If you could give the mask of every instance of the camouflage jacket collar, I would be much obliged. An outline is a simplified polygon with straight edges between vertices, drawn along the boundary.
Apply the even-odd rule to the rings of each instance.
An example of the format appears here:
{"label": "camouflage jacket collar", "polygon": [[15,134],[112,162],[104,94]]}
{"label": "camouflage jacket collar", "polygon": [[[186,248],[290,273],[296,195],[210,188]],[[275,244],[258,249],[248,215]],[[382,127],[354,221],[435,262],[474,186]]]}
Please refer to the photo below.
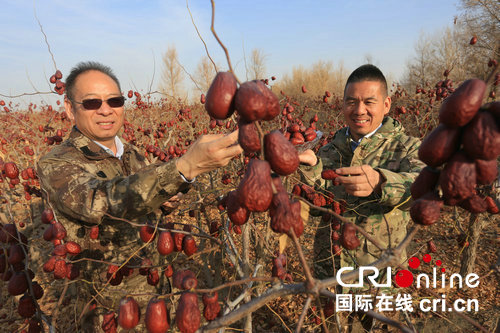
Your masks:
{"label": "camouflage jacket collar", "polygon": [[[74,126],[70,134],[68,139],[69,143],[79,150],[88,158],[94,160],[100,160],[108,158],[113,156],[111,155],[93,141],[87,137]],[[124,154],[128,153],[131,149],[127,143],[124,143]]]}
{"label": "camouflage jacket collar", "polygon": [[[382,125],[375,134],[367,138],[364,138],[359,145],[365,147],[385,139],[389,139],[404,132],[404,128],[399,121],[388,116],[383,119]],[[348,134],[347,127],[338,130],[333,140],[333,145],[337,147],[343,155],[352,155],[352,151],[350,143],[350,137]]]}

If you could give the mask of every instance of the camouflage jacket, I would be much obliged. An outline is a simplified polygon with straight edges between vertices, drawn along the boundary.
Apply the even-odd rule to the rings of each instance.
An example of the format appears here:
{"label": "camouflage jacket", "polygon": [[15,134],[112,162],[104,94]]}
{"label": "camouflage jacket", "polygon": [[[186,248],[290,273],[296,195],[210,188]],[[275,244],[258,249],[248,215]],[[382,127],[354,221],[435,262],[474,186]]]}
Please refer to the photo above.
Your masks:
{"label": "camouflage jacket", "polygon": [[[99,250],[105,257],[113,256],[112,260],[116,262],[125,259],[128,254],[127,248],[141,243],[137,228],[123,220],[127,220],[137,223],[156,222],[158,217],[158,208],[173,195],[188,189],[189,184],[183,181],[176,168],[174,159],[165,163],[149,164],[143,155],[132,145],[124,142],[124,152],[121,159],[112,156],[74,127],[68,139],[40,159],[37,166],[37,170],[42,187],[54,211],[57,220],[64,225],[68,233],[66,240],[77,241],[84,249]],[[90,228],[94,225],[99,225],[99,239],[95,241],[89,239]],[[109,252],[115,247],[120,250]]]}
{"label": "camouflage jacket", "polygon": [[[337,201],[344,200],[348,204],[343,216],[364,228],[384,248],[397,246],[403,239],[406,234],[406,227],[409,220],[409,208],[411,204],[410,187],[416,177],[425,164],[419,160],[417,155],[420,142],[417,138],[406,136],[402,125],[396,120],[386,117],[378,131],[370,137],[363,139],[353,153],[351,146],[351,139],[346,132],[347,128],[343,128],[337,131],[332,141],[320,149],[318,153],[318,163],[314,166],[301,166],[302,177],[305,182],[333,193]],[[342,186],[333,186],[331,179],[326,181],[321,178],[321,170],[326,169],[333,169],[351,166],[360,166],[366,164],[380,172],[382,177],[381,196],[374,193],[367,197],[356,197],[346,193]],[[376,260],[381,253],[375,246],[358,233],[362,245],[353,251],[343,251],[341,258],[341,265],[356,267],[360,265],[366,265]],[[322,234],[327,234],[327,242],[322,241],[331,257],[330,242],[330,233],[319,230]],[[407,258],[401,258],[402,262]]]}
{"label": "camouflage jacket", "polygon": [[[139,237],[139,227],[133,225],[128,222],[144,224],[148,222],[154,224],[160,221],[159,207],[175,194],[188,190],[190,185],[182,179],[175,166],[175,160],[150,164],[134,146],[124,142],[124,151],[121,159],[114,157],[74,127],[68,139],[40,159],[37,166],[37,170],[43,191],[52,208],[57,219],[67,230],[65,241],[76,241],[82,248],[82,252],[70,259],[80,270],[80,277],[71,286],[69,293],[75,300],[75,310],[79,315],[93,295],[98,296],[97,301],[100,305],[98,313],[90,312],[82,321],[84,326],[91,326],[81,330],[94,332],[99,330],[103,310],[110,309],[117,309],[121,298],[126,294],[146,293],[136,299],[142,306],[146,305],[150,297],[146,292],[164,293],[170,291],[168,281],[160,271],[160,281],[155,286],[150,285],[148,279],[136,269],[120,285],[108,284],[107,268],[109,263],[120,265],[126,262],[129,267],[139,267],[143,259],[147,258],[160,267],[166,265],[168,258],[159,255],[156,249],[156,241],[146,245]],[[96,224],[99,228],[98,239],[90,239],[90,230]]]}

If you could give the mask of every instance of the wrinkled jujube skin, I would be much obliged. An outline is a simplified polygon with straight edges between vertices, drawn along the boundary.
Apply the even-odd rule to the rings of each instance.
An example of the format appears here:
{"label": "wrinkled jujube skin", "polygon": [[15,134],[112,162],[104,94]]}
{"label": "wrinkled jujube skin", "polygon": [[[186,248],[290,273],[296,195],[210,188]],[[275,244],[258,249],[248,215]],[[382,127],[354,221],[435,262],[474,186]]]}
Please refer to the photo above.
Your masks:
{"label": "wrinkled jujube skin", "polygon": [[212,321],[218,317],[221,309],[220,305],[218,302],[218,294],[219,293],[215,292],[211,294],[203,294],[202,299],[204,306],[203,314],[204,318],[208,321]]}
{"label": "wrinkled jujube skin", "polygon": [[89,233],[89,238],[94,240],[98,238],[99,236],[99,226],[95,225],[97,226],[92,226]]}
{"label": "wrinkled jujube skin", "polygon": [[326,180],[333,180],[339,176],[334,170],[328,169],[324,169],[321,173],[321,177]]}
{"label": "wrinkled jujube skin", "polygon": [[145,322],[147,330],[151,333],[166,333],[170,326],[170,320],[166,305],[163,299],[152,298],[148,303],[145,315]]}
{"label": "wrinkled jujube skin", "polygon": [[135,327],[138,323],[140,319],[140,310],[138,304],[133,297],[126,297],[121,300],[118,312],[118,317],[117,321],[120,326],[125,329],[131,329]]}
{"label": "wrinkled jujube skin", "polygon": [[[300,202],[290,202],[287,192],[282,191],[275,194],[273,197],[272,203],[270,207],[269,214],[271,217],[271,226],[272,230],[278,233],[288,233],[291,227],[292,228],[296,236],[300,237],[303,231],[303,222],[300,215]],[[295,204],[299,204],[299,208],[297,209]]]}
{"label": "wrinkled jujube skin", "polygon": [[232,191],[228,194],[226,203],[227,205],[227,210],[228,216],[232,223],[236,225],[242,225],[246,223],[249,217],[250,212],[246,208],[241,206],[239,202],[237,191]]}
{"label": "wrinkled jujube skin", "polygon": [[176,323],[179,329],[183,333],[194,333],[199,328],[201,319],[201,314],[198,305],[198,298],[197,294],[190,292],[184,292],[181,296],[178,305],[176,313]]}
{"label": "wrinkled jujube skin", "polygon": [[411,194],[414,201],[419,198],[428,192],[433,191],[438,183],[439,177],[440,172],[428,166],[423,168],[412,184],[410,188]]}
{"label": "wrinkled jujube skin", "polygon": [[268,121],[269,121],[275,118],[280,112],[280,106],[278,97],[261,81],[257,79],[257,86],[261,92],[266,98],[266,112],[264,116],[263,120]]}
{"label": "wrinkled jujube skin", "polygon": [[47,224],[48,224],[54,219],[54,215],[52,209],[48,208],[47,208],[42,212],[41,219],[42,223]]}
{"label": "wrinkled jujube skin", "polygon": [[429,192],[422,196],[418,200],[414,201],[410,209],[410,215],[412,219],[415,223],[425,225],[429,225],[435,223],[439,218],[441,209],[443,205],[443,201],[439,197],[437,193],[433,191],[434,192]]}
{"label": "wrinkled jujube skin", "polygon": [[474,159],[491,160],[496,159],[500,153],[500,132],[493,116],[488,112],[479,112],[464,129],[462,141],[464,150],[468,156]]}
{"label": "wrinkled jujube skin", "polygon": [[440,124],[423,140],[419,148],[418,153],[419,159],[431,167],[437,167],[448,161],[455,152],[459,149],[460,143],[460,128],[453,128]]}
{"label": "wrinkled jujube skin", "polygon": [[154,286],[158,284],[159,282],[159,274],[157,269],[155,268],[150,268],[148,271],[147,279],[147,283],[150,285]]}
{"label": "wrinkled jujube skin", "polygon": [[235,97],[235,107],[242,118],[248,122],[259,120],[271,120],[280,113],[279,99],[266,87],[264,83],[259,80],[254,80],[252,81],[248,81],[242,84],[238,90]]}
{"label": "wrinkled jujube skin", "polygon": [[268,162],[256,159],[252,159],[249,163],[243,179],[241,180],[237,191],[239,203],[250,211],[255,212],[262,212],[266,211],[271,203],[273,194],[271,183],[272,182],[271,175],[271,169]]}
{"label": "wrinkled jujube skin", "polygon": [[356,229],[352,223],[349,222],[344,224],[342,232],[340,239],[340,242],[343,247],[349,250],[351,250],[355,249],[360,246],[360,241],[357,236],[356,233]]}
{"label": "wrinkled jujube skin", "polygon": [[178,270],[174,272],[172,280],[173,282],[173,286],[178,289],[184,290],[183,285],[183,280],[186,278],[196,278],[196,277],[195,273],[189,270]]}
{"label": "wrinkled jujube skin", "polygon": [[486,84],[484,81],[477,79],[470,79],[465,81],[447,98],[442,103],[439,113],[439,118],[440,122],[450,127],[460,127],[465,125],[475,116],[481,105],[486,89]]}
{"label": "wrinkled jujube skin", "polygon": [[265,158],[269,163],[273,171],[280,175],[286,176],[294,172],[299,167],[299,159],[297,150],[291,142],[287,140],[279,130],[274,130],[264,136],[264,148]]}
{"label": "wrinkled jujube skin", "polygon": [[499,126],[500,128],[500,101],[496,101],[492,102],[482,105],[480,110],[488,112],[495,118],[498,127]]}
{"label": "wrinkled jujube skin", "polygon": [[498,214],[500,210],[499,209],[499,208],[492,197],[488,196],[485,199],[487,205],[487,209],[488,213],[493,214]]}
{"label": "wrinkled jujube skin", "polygon": [[427,243],[428,247],[428,251],[431,253],[433,253],[437,252],[437,248],[435,244],[432,240],[429,240]]}
{"label": "wrinkled jujube skin", "polygon": [[114,310],[103,315],[103,321],[101,327],[105,333],[113,333],[117,331],[117,321]]}
{"label": "wrinkled jujube skin", "polygon": [[186,235],[183,240],[183,245],[182,243],[184,253],[189,257],[190,256],[197,252],[197,247],[195,239],[190,235]]}
{"label": "wrinkled jujube skin", "polygon": [[66,257],[66,254],[67,252],[65,244],[60,244],[55,246],[53,251],[52,254],[59,257],[64,258]]}
{"label": "wrinkled jujube skin", "polygon": [[301,187],[301,192],[302,196],[311,202],[314,201],[314,197],[315,198],[317,193],[316,192],[313,188],[305,184],[304,183]]}
{"label": "wrinkled jujube skin", "polygon": [[205,108],[211,117],[217,119],[225,119],[231,116],[234,111],[234,98],[238,88],[236,79],[232,73],[228,72],[219,72],[214,79],[207,93],[205,103]]}
{"label": "wrinkled jujube skin", "polygon": [[140,227],[140,232],[139,230],[141,240],[146,243],[152,241],[156,236],[155,229],[153,226],[149,225],[145,225]]}
{"label": "wrinkled jujube skin", "polygon": [[43,271],[47,273],[52,272],[54,272],[53,271],[55,267],[56,257],[52,256],[44,263],[43,267]]}
{"label": "wrinkled jujube skin", "polygon": [[495,180],[496,180],[498,175],[497,160],[495,159],[487,161],[479,159],[475,159],[476,174],[476,178],[477,184],[485,185],[486,184],[491,184]]}
{"label": "wrinkled jujube skin", "polygon": [[277,277],[282,280],[285,279],[287,273],[285,268],[286,262],[284,265],[282,258],[279,258],[284,254],[280,254],[277,258],[273,258],[272,261],[272,275],[273,277]]}
{"label": "wrinkled jujube skin", "polygon": [[198,281],[196,277],[186,276],[182,281],[182,289],[185,290],[195,289],[197,286],[198,285]]}
{"label": "wrinkled jujube skin", "polygon": [[239,130],[238,135],[238,142],[245,152],[249,153],[258,152],[261,148],[261,142],[254,122],[247,122],[242,119],[238,120],[238,126]]}
{"label": "wrinkled jujube skin", "polygon": [[298,216],[298,218],[297,219],[293,219],[294,224],[293,222],[292,228],[296,236],[299,237],[301,236],[304,230],[304,224],[302,218],[300,217],[301,209],[301,205],[299,201],[294,201],[290,204],[291,211],[292,211],[294,216]]}
{"label": "wrinkled jujube skin", "polygon": [[277,192],[279,192],[286,191],[286,190],[282,183],[280,175],[272,174],[271,179],[272,177],[272,181]]}
{"label": "wrinkled jujube skin", "polygon": [[473,195],[476,184],[476,175],[475,164],[473,160],[469,159],[463,151],[459,151],[450,159],[441,172],[439,180],[439,184],[442,190],[445,203],[449,205],[455,205],[461,201]]}
{"label": "wrinkled jujube skin", "polygon": [[64,279],[67,275],[67,266],[65,260],[60,259],[56,259],[53,272],[55,280],[56,279]]}
{"label": "wrinkled jujube skin", "polygon": [[65,228],[61,223],[57,222],[54,222],[56,223],[52,224],[53,229],[52,233],[54,238],[61,240],[65,238],[67,236],[67,232]]}
{"label": "wrinkled jujube skin", "polygon": [[68,254],[75,255],[79,254],[81,251],[81,246],[77,243],[73,241],[69,241],[64,244],[64,245]]}
{"label": "wrinkled jujube skin", "polygon": [[338,244],[334,244],[332,247],[332,251],[333,255],[335,255],[336,256],[341,254],[342,253],[342,249]]}
{"label": "wrinkled jujube skin", "polygon": [[250,122],[258,120],[262,120],[266,116],[267,106],[267,99],[265,95],[261,92],[256,80],[252,81],[248,81],[243,83],[238,90],[235,97],[235,106],[239,115],[246,121]]}
{"label": "wrinkled jujube skin", "polygon": [[459,206],[467,210],[472,213],[481,213],[486,211],[487,209],[487,204],[484,198],[476,194],[475,194],[460,202]]}
{"label": "wrinkled jujube skin", "polygon": [[11,179],[15,179],[18,178],[19,174],[19,170],[17,166],[14,162],[8,162],[4,164],[4,168],[3,169],[5,176]]}
{"label": "wrinkled jujube skin", "polygon": [[302,190],[299,184],[295,184],[292,190],[292,194],[297,195],[295,196],[300,196],[302,192]]}

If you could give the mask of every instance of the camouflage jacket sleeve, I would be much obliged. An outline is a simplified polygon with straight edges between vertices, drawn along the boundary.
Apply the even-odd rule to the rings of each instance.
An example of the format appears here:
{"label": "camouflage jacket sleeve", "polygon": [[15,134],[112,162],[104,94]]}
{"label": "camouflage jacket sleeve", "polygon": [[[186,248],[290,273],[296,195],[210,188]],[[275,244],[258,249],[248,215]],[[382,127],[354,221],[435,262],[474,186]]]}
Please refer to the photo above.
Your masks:
{"label": "camouflage jacket sleeve", "polygon": [[318,155],[317,158],[318,160],[316,165],[312,166],[300,164],[299,168],[299,172],[301,177],[301,181],[311,186],[324,186],[324,181],[321,177],[321,173],[323,169],[323,164],[321,159]]}
{"label": "camouflage jacket sleeve", "polygon": [[101,223],[107,214],[120,218],[133,219],[151,212],[157,209],[173,195],[188,188],[189,184],[184,182],[177,171],[174,160],[164,163],[148,165],[141,164],[142,169],[137,170],[137,152],[132,151],[124,154],[123,162],[113,157],[92,156],[89,158],[69,144],[55,152],[51,152],[39,161],[37,170],[43,189],[46,193],[51,204],[61,213],[74,220],[95,224]]}
{"label": "camouflage jacket sleeve", "polygon": [[399,143],[401,148],[406,151],[402,154],[403,158],[399,161],[398,172],[394,171],[389,168],[379,167],[375,167],[374,169],[380,172],[383,179],[382,181],[380,203],[387,206],[396,206],[401,205],[399,209],[409,209],[411,202],[410,188],[412,184],[422,168],[426,165],[418,159],[418,149],[420,145],[420,141],[415,138],[404,136],[403,141]]}

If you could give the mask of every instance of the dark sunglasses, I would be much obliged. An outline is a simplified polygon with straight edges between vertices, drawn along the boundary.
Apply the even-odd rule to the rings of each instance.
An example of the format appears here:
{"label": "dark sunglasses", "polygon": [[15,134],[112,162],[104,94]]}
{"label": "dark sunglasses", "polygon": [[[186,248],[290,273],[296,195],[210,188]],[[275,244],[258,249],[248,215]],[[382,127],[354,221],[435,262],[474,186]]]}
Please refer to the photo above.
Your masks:
{"label": "dark sunglasses", "polygon": [[83,108],[86,110],[95,110],[99,109],[102,105],[103,102],[105,102],[110,106],[108,107],[115,108],[121,107],[123,106],[125,101],[125,97],[121,96],[117,97],[113,97],[103,101],[102,99],[85,99],[81,102],[79,102],[72,100],[72,102],[74,102],[78,104],[82,104]]}

